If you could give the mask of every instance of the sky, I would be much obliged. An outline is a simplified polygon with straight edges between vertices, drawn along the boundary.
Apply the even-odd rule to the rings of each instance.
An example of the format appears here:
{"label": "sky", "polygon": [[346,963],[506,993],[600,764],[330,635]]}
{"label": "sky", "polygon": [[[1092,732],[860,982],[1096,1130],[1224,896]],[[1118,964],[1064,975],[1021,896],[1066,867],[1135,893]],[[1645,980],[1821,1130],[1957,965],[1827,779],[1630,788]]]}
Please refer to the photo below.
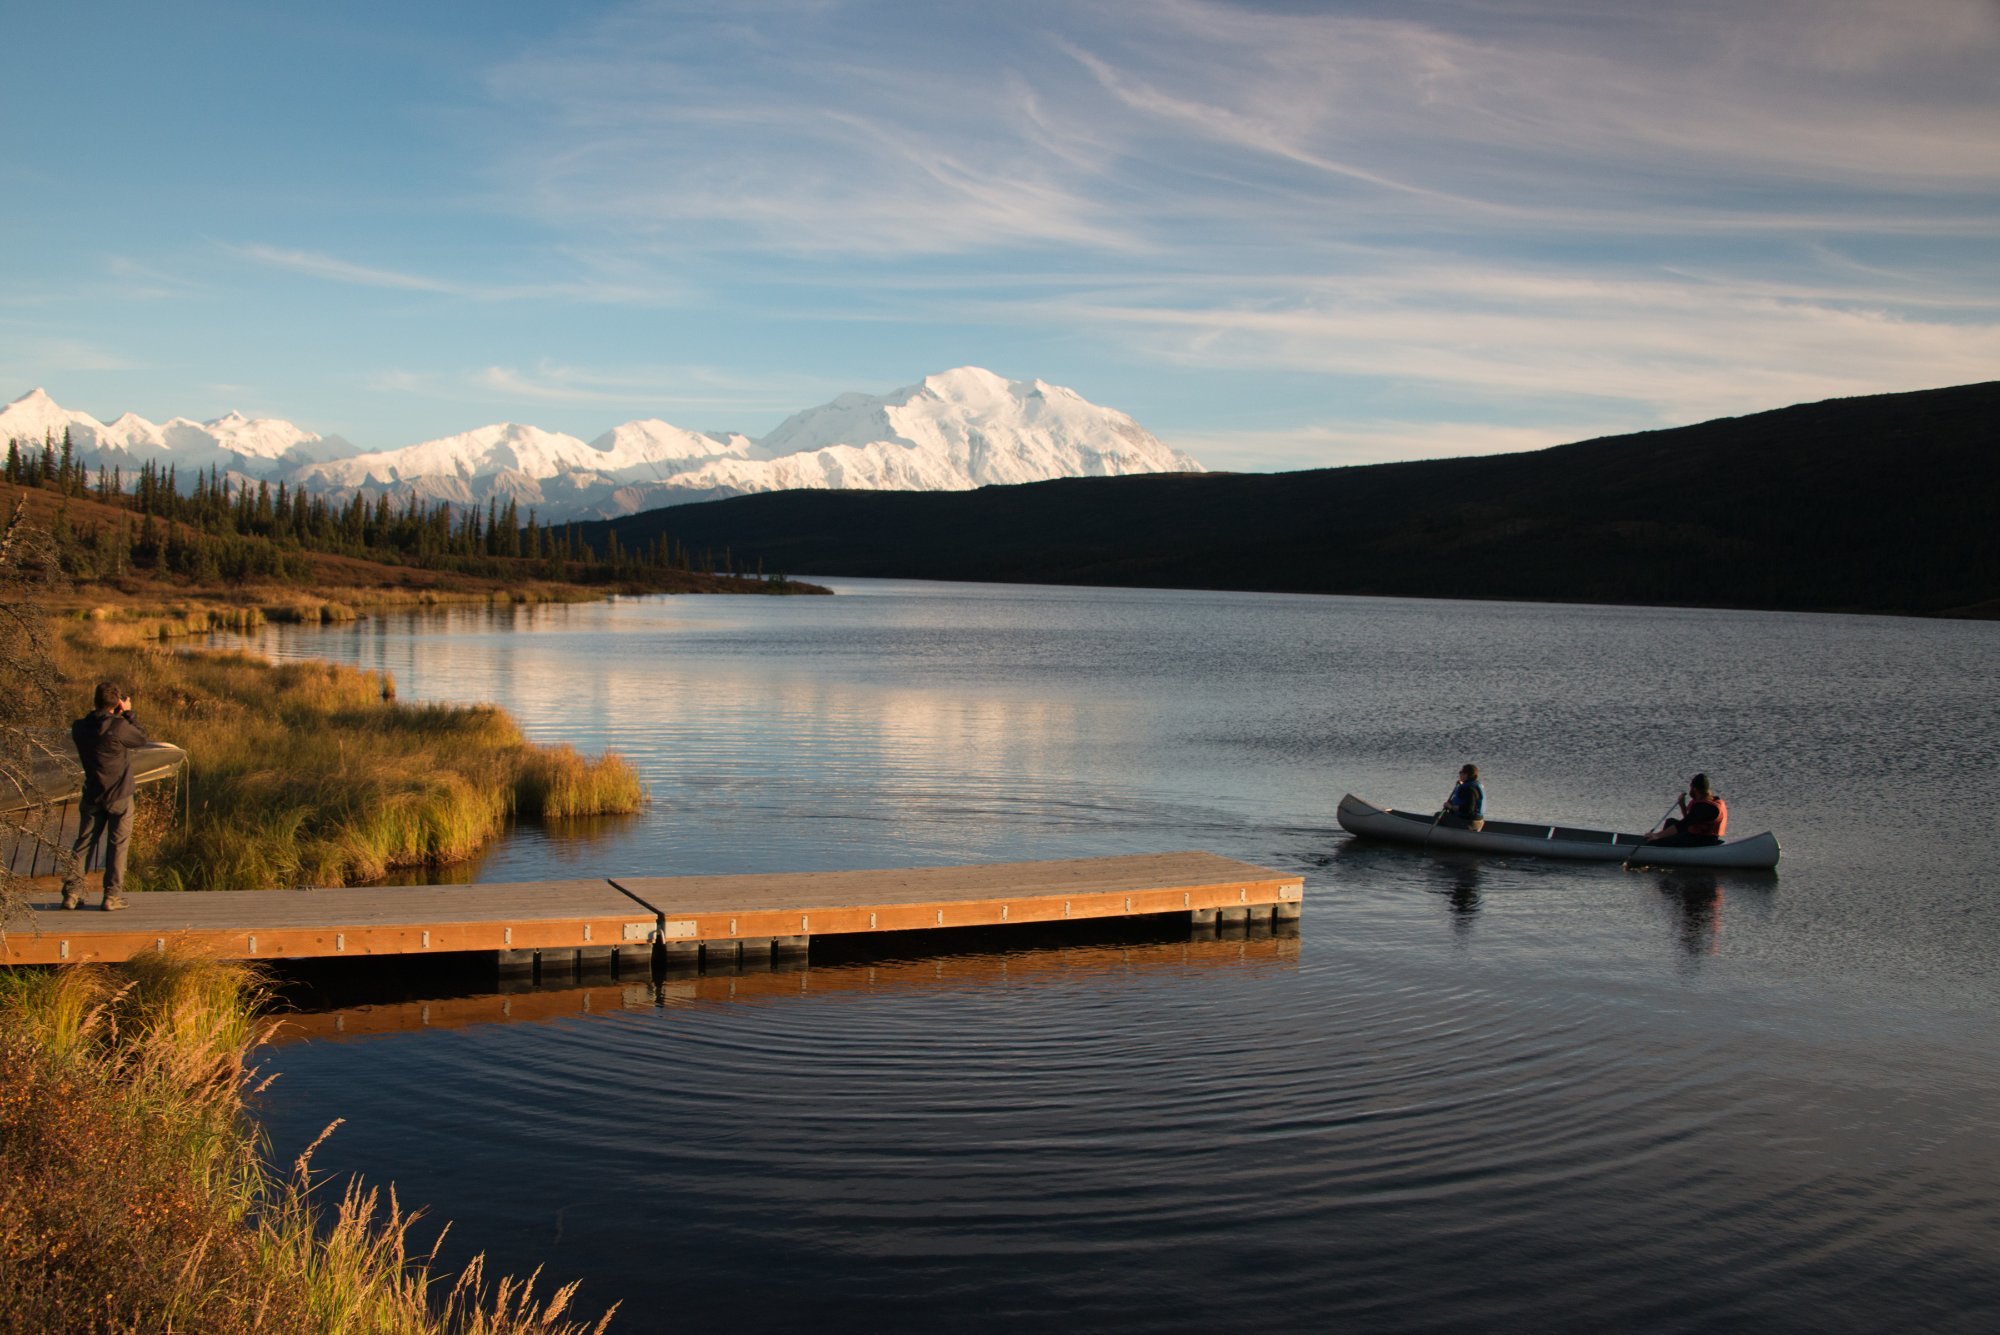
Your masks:
{"label": "sky", "polygon": [[14,74],[0,86],[0,402],[37,387],[97,417],[270,415],[377,450],[509,420],[589,438],[634,417],[755,435],[844,391],[880,394],[962,364],[1070,387],[1219,469],[1272,470],[1516,450],[1817,400],[2000,379],[2000,0],[1105,0],[354,3],[308,6],[216,0],[55,5],[3,0]]}

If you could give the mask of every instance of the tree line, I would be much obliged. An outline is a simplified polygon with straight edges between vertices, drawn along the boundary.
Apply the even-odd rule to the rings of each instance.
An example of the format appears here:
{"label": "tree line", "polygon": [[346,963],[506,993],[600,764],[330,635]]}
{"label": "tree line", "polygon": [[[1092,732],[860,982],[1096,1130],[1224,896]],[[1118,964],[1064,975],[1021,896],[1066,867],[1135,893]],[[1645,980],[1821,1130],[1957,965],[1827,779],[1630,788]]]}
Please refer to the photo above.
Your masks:
{"label": "tree line", "polygon": [[[485,507],[423,502],[413,494],[397,505],[385,494],[337,501],[296,488],[228,475],[211,466],[185,485],[174,464],[145,463],[129,475],[121,468],[91,467],[79,460],[67,429],[59,440],[8,440],[3,477],[12,486],[53,492],[61,497],[51,529],[65,570],[77,579],[110,578],[136,571],[166,572],[203,582],[267,579],[298,583],[312,581],[314,552],[477,576],[589,583],[648,580],[674,572],[716,574],[719,565],[710,552],[694,553],[664,533],[636,546],[621,545],[613,532],[599,549],[574,525],[540,521],[531,507],[523,517],[514,498],[489,500]],[[70,500],[84,499],[124,512],[116,521],[72,515]],[[725,553],[721,570],[739,575]]]}

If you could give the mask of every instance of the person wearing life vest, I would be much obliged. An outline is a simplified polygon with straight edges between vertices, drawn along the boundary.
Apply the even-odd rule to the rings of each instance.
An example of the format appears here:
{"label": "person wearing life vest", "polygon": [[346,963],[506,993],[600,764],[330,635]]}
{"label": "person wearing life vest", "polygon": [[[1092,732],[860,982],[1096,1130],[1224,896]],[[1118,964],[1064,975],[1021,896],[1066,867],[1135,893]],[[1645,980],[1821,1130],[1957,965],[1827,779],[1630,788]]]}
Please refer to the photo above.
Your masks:
{"label": "person wearing life vest", "polygon": [[1483,828],[1485,795],[1476,764],[1466,763],[1459,772],[1458,779],[1447,800],[1437,822],[1451,828],[1461,828],[1477,831]]}
{"label": "person wearing life vest", "polygon": [[1697,774],[1691,779],[1688,791],[1678,802],[1681,817],[1667,820],[1660,831],[1649,838],[1649,842],[1672,846],[1710,846],[1722,843],[1727,829],[1728,815],[1726,801],[1714,791],[1706,774]]}

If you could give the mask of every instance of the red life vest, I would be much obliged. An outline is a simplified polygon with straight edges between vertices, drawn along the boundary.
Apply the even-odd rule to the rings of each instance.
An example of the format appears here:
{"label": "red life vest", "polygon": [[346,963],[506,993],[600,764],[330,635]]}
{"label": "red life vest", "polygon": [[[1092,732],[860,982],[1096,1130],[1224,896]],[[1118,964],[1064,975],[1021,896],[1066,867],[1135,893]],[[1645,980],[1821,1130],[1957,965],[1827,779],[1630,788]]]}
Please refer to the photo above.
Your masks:
{"label": "red life vest", "polygon": [[[1681,826],[1683,834],[1721,838],[1725,835],[1728,821],[1727,807],[1722,797],[1712,794],[1705,798],[1698,798],[1690,794],[1686,817]],[[1695,810],[1705,803],[1712,804],[1715,814],[1711,820],[1697,820],[1694,815]]]}

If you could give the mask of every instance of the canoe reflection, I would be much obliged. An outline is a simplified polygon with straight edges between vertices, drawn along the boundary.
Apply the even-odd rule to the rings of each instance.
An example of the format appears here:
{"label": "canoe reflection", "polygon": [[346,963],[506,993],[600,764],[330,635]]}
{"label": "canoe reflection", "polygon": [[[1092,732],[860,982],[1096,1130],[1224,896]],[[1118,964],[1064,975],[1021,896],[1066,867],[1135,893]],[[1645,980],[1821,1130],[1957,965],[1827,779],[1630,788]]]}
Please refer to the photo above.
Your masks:
{"label": "canoe reflection", "polygon": [[1027,951],[966,953],[911,959],[885,959],[828,966],[783,966],[761,971],[668,975],[655,979],[530,988],[513,992],[361,1005],[282,1017],[271,1043],[349,1039],[429,1029],[447,1029],[489,1024],[551,1021],[621,1012],[711,1004],[776,1002],[809,995],[1019,983],[1069,975],[1236,968],[1296,968],[1299,946],[1296,924],[1181,941],[1064,947]]}

